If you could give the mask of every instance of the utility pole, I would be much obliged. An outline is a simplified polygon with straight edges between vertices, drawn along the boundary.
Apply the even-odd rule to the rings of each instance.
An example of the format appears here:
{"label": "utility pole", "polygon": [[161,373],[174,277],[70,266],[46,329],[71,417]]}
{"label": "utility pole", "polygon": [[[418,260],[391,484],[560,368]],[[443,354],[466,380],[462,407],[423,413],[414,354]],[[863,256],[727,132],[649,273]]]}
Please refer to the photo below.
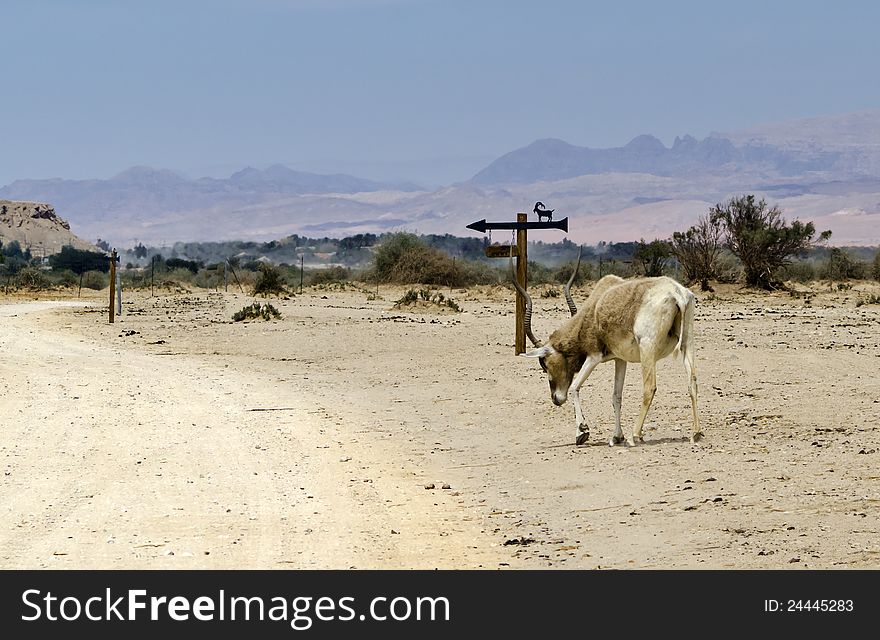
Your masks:
{"label": "utility pole", "polygon": [[109,322],[112,324],[115,320],[115,316],[116,278],[116,263],[118,258],[116,250],[114,248],[111,253],[110,262],[110,290],[109,313]]}
{"label": "utility pole", "polygon": [[116,285],[117,303],[118,313],[122,315],[122,290],[121,269],[116,269]]}
{"label": "utility pole", "polygon": [[[517,248],[516,273],[517,280],[523,289],[527,289],[527,231],[524,227],[516,230]],[[525,314],[526,302],[524,297],[517,291],[516,302],[516,319],[515,354],[518,355],[525,352],[526,348],[525,323]],[[529,216],[525,213],[517,213],[517,223],[526,223]]]}

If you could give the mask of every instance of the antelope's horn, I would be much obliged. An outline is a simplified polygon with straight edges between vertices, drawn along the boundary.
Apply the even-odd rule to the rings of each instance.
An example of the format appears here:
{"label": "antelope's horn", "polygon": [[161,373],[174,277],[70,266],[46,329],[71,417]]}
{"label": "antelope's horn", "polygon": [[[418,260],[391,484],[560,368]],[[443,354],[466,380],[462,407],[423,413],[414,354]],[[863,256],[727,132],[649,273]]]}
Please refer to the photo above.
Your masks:
{"label": "antelope's horn", "polygon": [[526,335],[535,347],[540,347],[541,343],[535,338],[531,328],[532,304],[532,299],[525,289],[522,288],[518,282],[514,271],[512,249],[509,261],[512,281],[517,291],[524,297],[526,306],[524,317],[524,326]]}

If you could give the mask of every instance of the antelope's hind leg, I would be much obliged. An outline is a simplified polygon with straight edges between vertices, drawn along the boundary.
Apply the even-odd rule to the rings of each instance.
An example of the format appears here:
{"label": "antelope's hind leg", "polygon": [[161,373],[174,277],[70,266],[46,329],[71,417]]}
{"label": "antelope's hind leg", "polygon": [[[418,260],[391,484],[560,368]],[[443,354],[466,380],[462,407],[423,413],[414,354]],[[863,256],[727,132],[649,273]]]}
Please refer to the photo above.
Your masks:
{"label": "antelope's hind leg", "polygon": [[621,359],[615,359],[615,379],[612,400],[615,416],[615,429],[609,441],[609,445],[613,446],[621,444],[625,442],[625,438],[621,426],[621,416],[622,394],[624,385],[627,363]]}
{"label": "antelope's hind leg", "polygon": [[654,359],[642,359],[643,397],[642,406],[635,430],[629,443],[632,447],[638,442],[644,442],[644,438],[642,433],[644,422],[656,392],[656,364]]}

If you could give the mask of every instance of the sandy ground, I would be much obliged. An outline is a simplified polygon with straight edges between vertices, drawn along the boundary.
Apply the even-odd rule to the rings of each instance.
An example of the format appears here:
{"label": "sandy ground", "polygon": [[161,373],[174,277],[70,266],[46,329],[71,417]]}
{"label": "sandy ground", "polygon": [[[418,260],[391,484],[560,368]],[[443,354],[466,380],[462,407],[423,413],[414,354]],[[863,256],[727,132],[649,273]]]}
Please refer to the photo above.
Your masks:
{"label": "sandy ground", "polygon": [[[733,288],[699,296],[695,325],[701,416],[707,437],[695,446],[687,442],[690,412],[682,364],[667,358],[658,366],[658,388],[642,447],[609,447],[613,365],[599,366],[581,393],[593,430],[591,443],[575,448],[573,408],[553,406],[544,374],[533,360],[513,357],[513,293],[499,287],[450,292],[463,313],[409,312],[392,308],[405,289],[382,288],[378,300],[366,289],[325,287],[271,302],[283,313],[280,321],[231,323],[231,315],[253,299],[241,294],[210,292],[127,292],[123,313],[110,326],[104,297],[55,301],[0,297],[0,405],[3,417],[0,450],[0,568],[673,568],[874,568],[880,565],[880,305],[855,303],[880,287],[864,283],[848,291],[824,289],[812,297],[746,293]],[[533,327],[541,339],[567,316],[564,300],[538,296]],[[624,393],[624,431],[630,433],[639,407],[640,377],[631,366]]]}

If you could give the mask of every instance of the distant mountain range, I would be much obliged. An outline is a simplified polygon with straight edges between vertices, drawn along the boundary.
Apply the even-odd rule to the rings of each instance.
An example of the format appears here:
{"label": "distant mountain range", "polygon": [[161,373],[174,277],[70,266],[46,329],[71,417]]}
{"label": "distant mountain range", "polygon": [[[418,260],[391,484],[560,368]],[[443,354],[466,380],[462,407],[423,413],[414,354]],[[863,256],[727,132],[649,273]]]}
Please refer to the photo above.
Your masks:
{"label": "distant mountain range", "polygon": [[[781,207],[787,217],[813,221],[818,229],[832,228],[835,244],[880,244],[880,110],[785,122],[732,133],[714,133],[700,141],[685,134],[668,147],[651,135],[639,135],[623,147],[596,149],[575,146],[558,139],[539,140],[497,158],[467,182],[427,191],[413,184],[387,184],[344,175],[321,175],[295,171],[279,164],[263,170],[245,168],[226,179],[206,178],[190,180],[168,170],[134,167],[108,180],[20,180],[0,189],[0,198],[52,203],[81,237],[108,239],[120,246],[181,240],[273,239],[292,234],[339,237],[356,233],[406,229],[419,232],[470,235],[465,225],[481,218],[506,220],[519,211],[529,212],[537,199],[556,210],[556,217],[570,216],[570,239],[580,242],[617,241],[667,236],[686,227],[711,206],[741,193],[754,193]],[[560,232],[542,232],[552,241]]]}
{"label": "distant mountain range", "polygon": [[526,183],[540,180],[551,181],[604,173],[643,173],[661,176],[683,176],[712,173],[724,170],[739,171],[766,171],[795,176],[812,171],[834,171],[841,162],[841,153],[820,151],[808,153],[784,149],[768,144],[749,144],[737,146],[727,138],[712,136],[700,141],[691,136],[677,137],[669,149],[658,139],[650,135],[639,135],[623,147],[604,149],[577,147],[556,139],[539,140],[526,147],[511,152],[494,161],[473,178],[473,182],[480,184]]}

